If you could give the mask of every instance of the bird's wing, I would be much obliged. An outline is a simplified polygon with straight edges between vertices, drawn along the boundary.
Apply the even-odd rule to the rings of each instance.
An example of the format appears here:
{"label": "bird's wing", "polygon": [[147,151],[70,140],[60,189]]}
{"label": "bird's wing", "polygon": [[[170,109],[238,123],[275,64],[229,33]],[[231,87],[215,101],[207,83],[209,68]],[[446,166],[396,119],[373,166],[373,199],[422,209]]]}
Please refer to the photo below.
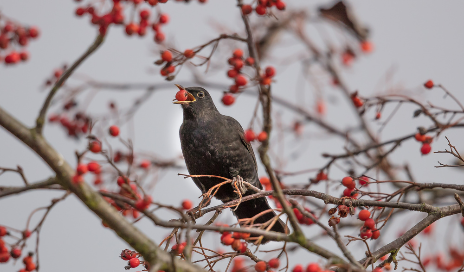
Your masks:
{"label": "bird's wing", "polygon": [[252,157],[254,162],[254,165],[257,172],[257,164],[254,152],[252,147],[250,143],[246,141],[244,135],[244,131],[239,122],[233,118],[229,116],[225,116],[226,119],[229,124],[229,126],[232,130],[237,132],[239,135],[240,139],[243,144],[247,149],[249,153]]}

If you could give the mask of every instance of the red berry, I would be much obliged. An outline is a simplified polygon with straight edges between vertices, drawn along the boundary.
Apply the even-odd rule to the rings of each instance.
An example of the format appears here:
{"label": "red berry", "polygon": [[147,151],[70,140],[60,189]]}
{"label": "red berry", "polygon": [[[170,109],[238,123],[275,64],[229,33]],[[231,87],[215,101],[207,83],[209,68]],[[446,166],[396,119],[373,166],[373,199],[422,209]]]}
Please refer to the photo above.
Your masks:
{"label": "red berry", "polygon": [[119,127],[115,125],[111,126],[110,126],[109,130],[109,134],[114,137],[115,137],[119,135],[120,131]]}
{"label": "red berry", "polygon": [[296,265],[292,270],[292,272],[303,272],[303,266],[300,264]]}
{"label": "red berry", "polygon": [[247,80],[245,76],[241,75],[237,75],[239,76],[235,77],[235,84],[238,86],[245,86],[247,84]]}
{"label": "red berry", "polygon": [[266,14],[266,6],[258,5],[255,9],[255,10],[257,14],[262,15]]}
{"label": "red berry", "polygon": [[166,14],[161,14],[159,18],[159,22],[160,24],[164,24],[168,23],[169,19],[169,16]]}
{"label": "red berry", "polygon": [[343,192],[343,195],[347,197],[351,197],[351,193],[355,190],[353,189],[346,188]]}
{"label": "red berry", "polygon": [[372,237],[370,238],[374,239],[374,240],[379,238],[380,236],[380,232],[379,230],[376,230],[372,231]]}
{"label": "red berry", "polygon": [[251,129],[247,129],[244,133],[244,137],[247,142],[250,142],[255,140],[256,138],[256,136],[253,130]]}
{"label": "red berry", "polygon": [[189,200],[184,200],[182,203],[182,207],[184,210],[188,210],[192,209],[193,205],[191,201]]}
{"label": "red berry", "polygon": [[316,176],[316,180],[318,181],[327,180],[328,178],[327,174],[323,172],[319,172]]}
{"label": "red berry", "polygon": [[26,239],[30,237],[31,235],[31,231],[28,230],[24,230],[22,233],[23,239]]}
{"label": "red berry", "polygon": [[238,73],[235,69],[232,69],[227,72],[228,77],[233,78],[237,77]]}
{"label": "red berry", "polygon": [[97,176],[93,182],[94,185],[98,185],[102,183],[102,181],[101,177]]}
{"label": "red berry", "polygon": [[126,183],[130,183],[130,181],[128,180],[126,181],[127,178],[120,176],[117,178],[117,182],[118,186],[121,186]]}
{"label": "red berry", "polygon": [[358,218],[362,221],[366,221],[368,218],[369,220],[370,214],[369,210],[361,210],[359,213]]}
{"label": "red berry", "polygon": [[134,268],[140,265],[140,260],[137,258],[132,258],[131,260],[130,258],[129,264],[131,268]]}
{"label": "red berry", "polygon": [[354,180],[350,177],[344,177],[342,180],[342,184],[349,189],[353,189],[355,188],[355,184]]}
{"label": "red berry", "polygon": [[39,32],[37,27],[30,27],[28,30],[28,36],[32,38],[35,38],[39,36]]}
{"label": "red berry", "polygon": [[306,271],[307,272],[320,272],[321,270],[320,266],[318,265],[320,264],[315,263],[311,263],[307,266]]}
{"label": "red berry", "polygon": [[316,109],[319,114],[324,115],[326,112],[326,106],[323,100],[318,100],[320,101],[317,101]]}
{"label": "red berry", "polygon": [[363,176],[359,178],[359,183],[362,187],[363,186],[369,183],[369,178],[365,176]]}
{"label": "red berry", "polygon": [[235,101],[235,97],[229,94],[225,94],[222,98],[222,103],[227,106],[232,105]]}
{"label": "red berry", "polygon": [[262,261],[260,261],[256,263],[255,266],[255,270],[258,272],[262,272],[266,271],[267,266],[266,262]]}
{"label": "red berry", "polygon": [[76,170],[79,175],[82,175],[88,172],[88,166],[85,164],[80,164],[77,166],[77,170]]}
{"label": "red berry", "polygon": [[430,153],[432,148],[431,148],[430,144],[426,143],[424,143],[421,148],[421,153],[424,155],[428,154],[429,153]]}
{"label": "red berry", "polygon": [[236,59],[234,62],[234,68],[238,71],[242,68],[244,64],[242,60],[240,59]]}
{"label": "red berry", "polygon": [[236,239],[232,244],[232,249],[233,249],[238,252],[241,250],[242,246],[242,242],[240,240]]}
{"label": "red berry", "polygon": [[353,97],[352,100],[354,104],[357,108],[359,108],[363,106],[363,101],[358,97]]}
{"label": "red berry", "polygon": [[377,112],[375,118],[377,120],[379,120],[381,117],[381,112]]}
{"label": "red berry", "polygon": [[272,83],[272,79],[268,77],[264,77],[260,79],[260,84],[268,86],[269,85]]}
{"label": "red berry", "polygon": [[383,271],[380,267],[375,267],[377,268],[373,268],[375,269],[371,271],[373,272],[383,272]]}
{"label": "red berry", "polygon": [[267,138],[267,133],[264,131],[263,131],[257,136],[257,140],[260,142],[262,142],[266,140]]}
{"label": "red berry", "polygon": [[88,170],[91,172],[97,173],[100,172],[100,165],[96,162],[89,162],[87,165]]}
{"label": "red berry", "polygon": [[279,259],[275,258],[272,259],[268,261],[270,262],[268,262],[270,267],[273,268],[278,268],[280,266],[280,262]]}
{"label": "red berry", "polygon": [[371,42],[367,41],[363,41],[362,43],[361,41],[360,47],[361,45],[361,50],[366,53],[368,53],[372,52],[373,48],[373,44]]}
{"label": "red berry", "polygon": [[176,96],[175,97],[177,101],[186,101],[187,99],[187,91],[185,90],[179,90],[176,94]]}
{"label": "red berry", "polygon": [[140,167],[146,169],[147,169],[151,166],[151,162],[148,160],[144,160],[140,163]]}
{"label": "red berry", "polygon": [[273,77],[275,74],[275,68],[271,66],[268,66],[265,70],[266,76],[269,77]]}
{"label": "red berry", "polygon": [[165,36],[163,32],[159,31],[155,34],[154,40],[156,41],[154,42],[160,43],[164,41],[165,40]]}
{"label": "red berry", "polygon": [[253,58],[252,57],[248,57],[247,59],[246,57],[245,63],[250,66],[252,66],[255,62]]}
{"label": "red berry", "polygon": [[275,3],[276,8],[279,10],[285,10],[286,6],[286,5],[283,1],[279,1],[279,0]]}
{"label": "red berry", "polygon": [[10,253],[8,252],[2,252],[4,253],[0,253],[0,263],[4,263],[8,262],[8,261],[10,257]]}
{"label": "red berry", "polygon": [[190,58],[194,57],[195,53],[193,50],[189,49],[188,49],[184,51],[184,55],[186,58]]}
{"label": "red berry", "polygon": [[261,177],[259,180],[262,185],[265,186],[269,186],[271,184],[269,178],[267,177]]}
{"label": "red berry", "polygon": [[18,247],[16,247],[12,249],[10,253],[12,257],[16,259],[20,257],[22,253],[20,248]]}
{"label": "red berry", "polygon": [[374,219],[370,218],[369,217],[366,221],[365,219],[364,226],[364,227],[373,230],[371,229],[375,229],[375,223]]}
{"label": "red berry", "polygon": [[35,263],[31,262],[30,262],[26,264],[25,270],[28,271],[32,271],[36,269],[36,267]]}
{"label": "red berry", "polygon": [[140,11],[140,16],[142,20],[146,20],[148,19],[150,15],[150,11],[146,9]]}
{"label": "red berry", "polygon": [[243,51],[240,49],[235,49],[233,53],[233,57],[237,59],[238,59],[242,58],[243,54]]}
{"label": "red berry", "polygon": [[250,14],[252,11],[252,6],[250,5],[242,5],[241,9],[243,14],[246,15]]}
{"label": "red berry", "polygon": [[240,90],[239,89],[237,85],[232,85],[229,87],[229,91],[232,93],[236,93]]}
{"label": "red berry", "polygon": [[240,233],[240,238],[242,239],[246,239],[250,237],[250,233]]}
{"label": "red berry", "polygon": [[424,142],[426,138],[426,135],[423,135],[419,133],[416,133],[415,135],[415,139],[420,142]]}
{"label": "red berry", "polygon": [[245,253],[247,250],[247,244],[244,242],[241,243],[241,249],[240,247],[239,253]]}
{"label": "red berry", "polygon": [[166,50],[162,52],[161,55],[162,60],[163,60],[167,62],[173,61],[172,60],[172,53],[168,50]]}
{"label": "red berry", "polygon": [[129,34],[129,36],[133,34],[138,32],[138,30],[139,26],[137,24],[133,23],[128,23],[130,24],[126,25],[125,31],[128,36]]}
{"label": "red berry", "polygon": [[233,235],[229,233],[226,233],[221,236],[221,242],[225,245],[232,245],[235,239],[231,236]]}
{"label": "red berry", "polygon": [[72,179],[72,181],[74,184],[78,184],[84,182],[84,180],[81,175],[74,175]]}
{"label": "red berry", "polygon": [[425,84],[424,82],[424,87],[428,89],[430,89],[434,87],[434,82],[432,80],[428,80]]}
{"label": "red berry", "polygon": [[28,60],[29,56],[28,52],[24,51],[22,52],[20,52],[19,55],[21,60],[24,61]]}
{"label": "red berry", "polygon": [[360,232],[360,237],[363,239],[367,239],[372,237],[372,231],[369,229],[365,229]]}
{"label": "red berry", "polygon": [[92,141],[89,145],[89,150],[94,153],[98,153],[101,152],[101,146],[100,142],[96,141]]}

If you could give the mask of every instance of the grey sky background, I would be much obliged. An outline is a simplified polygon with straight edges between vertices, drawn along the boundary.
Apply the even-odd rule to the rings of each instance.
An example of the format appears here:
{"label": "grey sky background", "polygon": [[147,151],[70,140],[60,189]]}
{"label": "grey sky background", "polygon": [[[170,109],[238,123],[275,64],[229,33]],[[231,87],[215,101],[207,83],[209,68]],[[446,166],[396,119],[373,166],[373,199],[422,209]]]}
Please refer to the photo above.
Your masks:
{"label": "grey sky background", "polygon": [[[463,1],[349,1],[355,12],[372,31],[371,39],[375,46],[374,52],[360,57],[351,68],[342,72],[351,90],[358,90],[363,95],[379,94],[394,86],[425,101],[457,110],[457,105],[439,91],[426,91],[421,85],[429,79],[442,83],[463,102],[464,40],[461,30],[464,26]],[[64,63],[72,63],[92,42],[96,33],[95,27],[89,25],[89,18],[75,18],[74,11],[78,5],[72,1],[31,1],[1,0],[0,12],[25,24],[35,25],[40,28],[40,38],[31,42],[28,48],[31,57],[28,62],[9,67],[0,64],[0,105],[28,126],[32,126],[48,91],[40,89],[46,78]],[[123,271],[125,262],[118,258],[119,252],[127,247],[113,232],[102,227],[100,220],[75,198],[71,196],[52,210],[42,230],[40,241],[40,265],[42,271]],[[159,83],[165,82],[157,73],[150,72],[157,57],[151,33],[144,38],[126,36],[121,27],[112,27],[102,47],[78,69],[77,74],[108,82],[130,82]],[[219,32],[211,24],[220,24],[231,32],[242,33],[243,26],[234,1],[211,0],[203,5],[193,1],[189,4],[169,3],[159,7],[171,17],[170,23],[163,28],[170,43],[182,50],[196,46],[218,36]],[[155,92],[136,114],[133,123],[122,126],[122,137],[133,139],[136,151],[149,152],[168,159],[180,156],[178,131],[182,118],[181,109],[171,103],[177,88]],[[314,87],[302,81],[301,64],[297,62],[286,67],[278,65],[284,56],[290,57],[303,48],[284,41],[265,65],[274,65],[279,68],[273,90],[275,94],[312,110],[315,102]],[[343,141],[315,132],[314,126],[308,124],[304,134],[318,137],[296,141],[295,137],[286,136],[284,149],[275,149],[272,153],[287,158],[300,149],[304,152],[297,160],[281,164],[283,170],[292,171],[320,167],[326,163],[319,154],[325,152],[337,154],[343,152]],[[392,160],[399,164],[409,161],[415,177],[422,182],[439,182],[462,183],[462,173],[454,169],[436,169],[437,161],[450,162],[450,156],[434,154],[422,157],[419,152],[420,144],[409,140],[392,155]],[[0,167],[22,166],[31,183],[50,177],[51,171],[35,154],[5,131],[0,128]],[[0,223],[23,230],[30,212],[38,207],[49,205],[51,198],[62,196],[62,192],[37,191],[0,199]],[[155,201],[178,206],[182,200],[188,198],[197,203],[200,192],[191,181],[177,176],[178,170],[165,171],[152,194]],[[323,96],[328,103],[327,121],[343,128],[356,126],[356,118],[349,104],[342,99],[339,92],[330,88],[324,88]],[[382,133],[381,139],[385,140],[413,133],[418,126],[431,124],[424,118],[412,119],[413,107],[402,107]],[[70,140],[59,126],[45,125],[45,137],[71,164],[75,165],[74,151],[85,147],[85,141]],[[224,107],[220,102],[221,90],[210,90],[221,113],[235,117],[245,128],[249,124],[256,98],[242,95],[232,107]],[[130,106],[143,91],[120,93],[103,90],[97,93],[87,111],[93,113],[106,113],[108,100],[115,100],[120,107]],[[423,215],[408,213],[387,229],[377,247],[385,244],[421,219]],[[433,151],[446,149],[445,135],[459,147],[463,134],[457,130],[448,130],[432,144]],[[141,221],[138,226],[158,243],[171,231],[154,227],[148,221]],[[288,1],[288,8],[304,8],[313,13],[320,3],[331,3],[328,1]],[[300,250],[290,257],[291,267],[296,264],[319,260],[316,256]],[[208,80],[230,85],[231,80],[225,78],[225,69],[208,72]],[[15,174],[4,174],[0,179],[0,185],[20,186],[22,182]],[[294,115],[276,106],[274,111],[281,114],[282,123],[288,127],[296,119]],[[285,179],[286,183],[303,183],[316,174],[312,173]],[[23,265],[10,263],[0,266],[2,271],[18,271]],[[353,243],[350,247],[358,259],[364,256],[364,248]],[[225,44],[216,61],[225,63],[229,46]],[[221,215],[221,221],[229,223],[236,222],[229,211]],[[321,239],[317,242],[327,248],[337,250],[333,242]],[[176,80],[191,80],[190,74],[185,68]],[[308,237],[316,235],[315,227],[304,227]],[[324,84],[331,81],[326,75],[312,79]],[[343,178],[343,172],[334,170],[331,178]],[[28,243],[28,249],[33,250],[35,246],[35,235]],[[447,232],[462,235],[457,228],[450,227]],[[443,219],[442,228],[457,218]],[[383,114],[384,118],[394,109],[388,105]],[[345,234],[357,235],[359,229],[352,229]],[[225,248],[212,245],[218,238],[208,240],[212,248]],[[429,244],[438,246],[439,237]],[[338,195],[341,190],[336,188],[331,193]],[[165,218],[174,218],[175,215],[167,213]],[[279,246],[271,243],[266,250]],[[392,75],[390,80],[384,81],[387,74]],[[71,79],[71,83],[78,84],[79,80]],[[370,116],[374,119],[375,112],[369,111]],[[280,164],[274,155],[274,164]],[[320,29],[330,29],[327,24]],[[373,128],[377,129],[381,126],[376,123]],[[324,191],[324,186],[314,188]],[[310,33],[318,33],[309,27]],[[258,171],[264,174],[262,165]]]}

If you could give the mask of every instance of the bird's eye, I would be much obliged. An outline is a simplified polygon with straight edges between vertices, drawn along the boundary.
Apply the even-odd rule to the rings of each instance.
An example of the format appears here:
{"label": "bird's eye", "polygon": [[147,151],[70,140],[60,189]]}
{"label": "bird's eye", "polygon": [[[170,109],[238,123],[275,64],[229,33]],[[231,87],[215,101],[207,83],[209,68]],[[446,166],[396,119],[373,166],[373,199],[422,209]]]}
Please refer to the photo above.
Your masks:
{"label": "bird's eye", "polygon": [[204,98],[205,96],[204,92],[200,92],[196,95],[200,98]]}

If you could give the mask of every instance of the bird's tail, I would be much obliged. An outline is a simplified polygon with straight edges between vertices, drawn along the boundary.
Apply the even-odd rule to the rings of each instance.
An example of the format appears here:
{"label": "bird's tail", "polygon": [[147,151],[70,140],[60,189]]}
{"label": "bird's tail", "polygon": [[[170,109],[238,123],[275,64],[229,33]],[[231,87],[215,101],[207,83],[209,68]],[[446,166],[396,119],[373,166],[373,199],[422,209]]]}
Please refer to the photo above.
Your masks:
{"label": "bird's tail", "polygon": [[[254,220],[252,224],[262,224],[270,222],[274,224],[270,230],[273,231],[283,233],[287,233],[288,231],[285,225],[281,219],[279,219],[275,222],[270,221],[275,218],[276,214],[274,211],[270,211],[271,209],[266,198],[264,197],[251,200],[241,203],[234,212],[234,213],[238,219],[249,219],[263,212],[268,211]],[[243,226],[250,225],[245,222],[242,220],[241,225]],[[263,239],[262,243],[266,243],[267,239]],[[257,236],[251,235],[251,237],[259,237]]]}

